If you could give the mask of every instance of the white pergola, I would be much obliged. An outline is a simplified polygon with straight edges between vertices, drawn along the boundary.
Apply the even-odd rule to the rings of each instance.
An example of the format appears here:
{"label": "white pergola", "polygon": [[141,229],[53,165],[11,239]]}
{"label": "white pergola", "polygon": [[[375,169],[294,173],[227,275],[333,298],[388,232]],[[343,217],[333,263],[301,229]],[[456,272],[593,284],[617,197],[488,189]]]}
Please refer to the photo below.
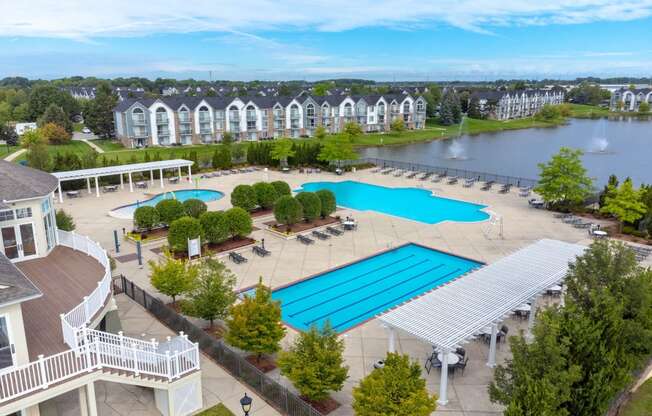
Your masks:
{"label": "white pergola", "polygon": [[524,303],[532,301],[528,329],[529,336],[534,319],[536,298],[549,288],[561,282],[567,273],[569,263],[586,250],[585,246],[555,240],[543,239],[478,270],[463,276],[418,298],[401,305],[379,317],[389,330],[388,351],[394,353],[395,335],[394,330],[398,329],[431,344],[442,354],[441,380],[438,404],[445,405],[447,401],[448,354],[480,334],[484,328],[491,327],[491,339],[488,366],[493,368],[496,364],[496,344],[498,324]]}
{"label": "white pergola", "polygon": [[133,173],[149,171],[152,186],[154,182],[154,171],[158,170],[160,174],[160,186],[164,189],[163,170],[168,169],[177,169],[179,178],[182,176],[181,169],[187,166],[188,172],[188,180],[192,181],[192,175],[191,166],[195,162],[183,159],[167,160],[130,164],[78,170],[59,172],[52,173],[59,180],[58,187],[59,201],[63,202],[61,183],[67,181],[86,179],[87,183],[88,193],[92,194],[91,183],[91,179],[94,179],[96,197],[100,197],[99,186],[99,177],[120,175],[120,187],[124,190],[124,174],[128,175],[128,180],[130,192],[134,191],[132,176]]}

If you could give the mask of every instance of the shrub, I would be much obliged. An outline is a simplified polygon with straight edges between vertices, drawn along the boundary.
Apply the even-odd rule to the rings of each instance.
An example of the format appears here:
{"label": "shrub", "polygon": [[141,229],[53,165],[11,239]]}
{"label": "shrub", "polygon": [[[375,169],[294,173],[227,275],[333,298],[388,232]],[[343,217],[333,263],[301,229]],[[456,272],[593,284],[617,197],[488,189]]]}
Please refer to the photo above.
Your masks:
{"label": "shrub", "polygon": [[190,217],[183,217],[173,221],[170,225],[168,235],[168,243],[172,251],[177,252],[187,252],[187,243],[188,239],[194,239],[200,237],[203,242],[203,230],[200,222],[198,219]]}
{"label": "shrub", "polygon": [[40,129],[41,133],[45,140],[50,144],[58,145],[67,143],[70,141],[71,137],[70,133],[67,132],[65,128],[55,123],[50,122],[43,125]]}
{"label": "shrub", "polygon": [[201,214],[205,213],[207,210],[207,205],[202,201],[198,199],[189,199],[183,202],[183,206],[186,214],[189,216],[196,218],[199,218]]}
{"label": "shrub", "polygon": [[238,207],[243,209],[247,211],[252,211],[257,205],[257,201],[256,194],[252,186],[248,185],[239,185],[234,188],[231,194],[231,203],[234,207]]}
{"label": "shrub", "polygon": [[141,206],[136,209],[133,214],[134,222],[138,230],[139,229],[148,230],[152,228],[160,223],[160,216],[158,212],[155,207],[149,206]]}
{"label": "shrub", "polygon": [[166,250],[165,258],[156,262],[150,259],[149,264],[151,272],[151,282],[152,286],[162,293],[171,297],[174,305],[177,296],[187,292],[193,288],[197,273],[197,268],[188,264],[184,261],[175,259]]}
{"label": "shrub", "polygon": [[71,231],[75,230],[75,224],[73,218],[63,210],[57,210],[56,213],[56,224],[57,228],[66,231]]}
{"label": "shrub", "polygon": [[287,182],[281,181],[274,181],[270,183],[275,189],[277,194],[277,198],[285,195],[292,195],[291,189]]}
{"label": "shrub", "polygon": [[316,193],[319,198],[321,202],[321,216],[325,217],[330,215],[336,211],[336,199],[335,194],[331,191],[326,189],[322,189],[317,191]]}
{"label": "shrub", "polygon": [[226,240],[229,236],[229,229],[225,213],[221,211],[209,211],[211,212],[206,212],[200,215],[199,219],[203,229],[207,241],[214,244],[218,244]]}
{"label": "shrub", "polygon": [[185,215],[185,211],[184,207],[182,203],[175,199],[165,199],[157,203],[156,207],[155,207],[159,214],[161,222],[170,225],[173,221],[182,217]]}
{"label": "shrub", "polygon": [[303,218],[309,222],[314,220],[321,215],[321,200],[315,193],[311,192],[301,192],[296,196],[296,200],[301,204],[303,213]]}
{"label": "shrub", "polygon": [[272,208],[276,199],[278,198],[277,192],[274,186],[269,183],[263,182],[258,182],[252,186],[256,196],[257,203],[261,208],[268,209]]}
{"label": "shrub", "polygon": [[225,219],[228,229],[229,235],[233,238],[248,236],[252,231],[253,228],[251,215],[243,209],[238,207],[234,207],[225,212]]}
{"label": "shrub", "polygon": [[397,132],[401,132],[405,130],[405,124],[403,120],[399,118],[391,122],[390,127],[391,131]]}
{"label": "shrub", "polygon": [[301,203],[291,196],[286,195],[277,199],[274,206],[274,214],[275,218],[278,223],[287,225],[288,229],[294,224],[298,222],[303,216],[303,209]]}

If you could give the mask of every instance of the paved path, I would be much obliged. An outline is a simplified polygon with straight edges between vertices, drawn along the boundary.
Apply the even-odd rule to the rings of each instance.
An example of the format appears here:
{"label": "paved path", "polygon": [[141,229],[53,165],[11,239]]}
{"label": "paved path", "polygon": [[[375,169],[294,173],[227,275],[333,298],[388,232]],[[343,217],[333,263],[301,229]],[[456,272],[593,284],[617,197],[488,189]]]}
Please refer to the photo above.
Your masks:
{"label": "paved path", "polygon": [[12,161],[19,157],[21,155],[26,152],[26,149],[20,149],[8,155],[3,159],[7,161]]}
{"label": "paved path", "polygon": [[80,138],[76,138],[73,140],[81,141],[87,144],[92,148],[98,153],[100,154],[104,153],[104,150],[95,144],[91,141],[87,139]]}

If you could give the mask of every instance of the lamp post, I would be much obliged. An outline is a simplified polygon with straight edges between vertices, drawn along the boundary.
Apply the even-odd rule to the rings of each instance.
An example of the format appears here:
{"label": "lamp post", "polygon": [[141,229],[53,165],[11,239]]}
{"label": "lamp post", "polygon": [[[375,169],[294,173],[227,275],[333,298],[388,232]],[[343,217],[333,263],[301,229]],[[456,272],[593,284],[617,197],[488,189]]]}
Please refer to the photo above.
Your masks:
{"label": "lamp post", "polygon": [[245,416],[249,416],[249,413],[251,409],[252,403],[252,398],[250,397],[245,393],[243,397],[240,399],[240,403],[243,410]]}

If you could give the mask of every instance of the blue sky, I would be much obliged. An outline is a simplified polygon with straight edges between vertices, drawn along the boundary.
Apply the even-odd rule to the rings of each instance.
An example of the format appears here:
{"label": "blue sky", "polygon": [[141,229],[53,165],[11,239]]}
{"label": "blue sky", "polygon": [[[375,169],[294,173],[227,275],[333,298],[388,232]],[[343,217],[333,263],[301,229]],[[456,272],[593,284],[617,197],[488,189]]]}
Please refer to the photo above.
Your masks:
{"label": "blue sky", "polygon": [[332,0],[326,1],[220,0],[136,2],[129,1],[26,0],[4,8],[0,21],[0,77],[21,75],[33,78],[52,78],[76,75],[107,77],[130,76],[247,80],[256,79],[318,79],[340,77],[361,77],[379,80],[487,80],[499,78],[573,78],[579,76],[652,76],[652,0],[548,0],[544,2],[505,0],[439,0],[426,2],[413,0]]}

